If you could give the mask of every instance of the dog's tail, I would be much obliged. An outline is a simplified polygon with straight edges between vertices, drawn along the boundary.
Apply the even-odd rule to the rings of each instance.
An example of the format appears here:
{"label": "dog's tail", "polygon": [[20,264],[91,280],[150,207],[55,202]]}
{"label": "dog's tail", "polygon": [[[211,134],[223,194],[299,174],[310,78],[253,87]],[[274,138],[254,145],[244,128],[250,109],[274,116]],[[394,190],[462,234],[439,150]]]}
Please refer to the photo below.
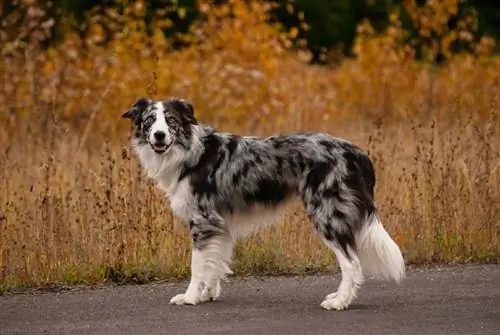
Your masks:
{"label": "dog's tail", "polygon": [[405,263],[399,247],[390,236],[384,227],[376,211],[369,215],[360,232],[356,240],[358,251],[358,255],[364,274],[370,274],[379,279],[391,279],[399,283],[405,276]]}

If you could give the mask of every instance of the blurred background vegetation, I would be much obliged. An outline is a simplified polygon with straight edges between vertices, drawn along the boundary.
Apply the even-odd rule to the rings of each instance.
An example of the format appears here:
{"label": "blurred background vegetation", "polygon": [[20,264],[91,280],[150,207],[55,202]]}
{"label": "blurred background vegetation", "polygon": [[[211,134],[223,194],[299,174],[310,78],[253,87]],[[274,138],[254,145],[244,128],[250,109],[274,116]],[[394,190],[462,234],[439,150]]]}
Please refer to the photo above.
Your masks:
{"label": "blurred background vegetation", "polygon": [[[426,6],[427,0],[414,1],[378,0],[264,0],[274,6],[268,19],[270,23],[281,23],[286,29],[297,28],[297,37],[306,42],[312,53],[311,62],[325,64],[337,60],[339,55],[353,56],[352,49],[358,25],[364,20],[369,20],[376,33],[380,33],[390,24],[389,19],[391,13],[400,11],[399,21],[409,32],[406,43],[411,43],[421,49],[428,47],[437,32],[433,32],[428,36],[421,36],[419,29],[424,22],[419,22],[414,13]],[[171,22],[162,30],[166,37],[173,38],[175,47],[186,46],[186,40],[179,34],[185,34],[196,20],[203,19],[198,0],[131,0],[127,1],[111,0],[54,0],[39,3],[47,11],[46,15],[54,20],[50,25],[50,37],[43,40],[46,46],[60,42],[64,37],[65,32],[76,30],[84,37],[89,31],[88,17],[97,13],[105,14],[108,8],[123,8],[135,3],[142,4],[145,8],[145,24],[149,26],[158,15]],[[456,9],[441,22],[449,31],[468,28],[475,33],[473,37],[454,40],[450,47],[452,52],[459,52],[470,47],[482,36],[497,38],[500,34],[498,22],[500,18],[500,2],[491,0],[483,1],[472,0],[460,1],[446,1],[442,3],[447,7],[456,3]],[[0,10],[0,19],[4,24],[15,26],[21,24],[23,20],[19,15],[19,9],[37,1],[16,0],[3,1]],[[213,0],[213,4],[222,5],[231,1],[225,0]],[[444,55],[440,51],[436,56],[438,62],[444,60]]]}
{"label": "blurred background vegetation", "polygon": [[[157,278],[186,277],[189,273],[190,240],[185,228],[172,215],[163,194],[145,176],[129,147],[130,124],[119,117],[141,96],[160,98],[179,95],[191,101],[200,122],[211,124],[222,131],[263,136],[288,132],[322,131],[351,140],[368,152],[377,170],[376,201],[388,230],[400,246],[409,264],[480,261],[491,262],[500,260],[500,71],[498,44],[500,3],[491,1],[437,0],[378,1],[316,0],[186,0],[168,1],[0,0],[0,291],[10,287],[59,282],[70,283],[147,281]],[[237,243],[233,268],[238,275],[321,272],[335,264],[332,254],[319,242],[300,205],[289,208],[281,226],[272,227]]]}

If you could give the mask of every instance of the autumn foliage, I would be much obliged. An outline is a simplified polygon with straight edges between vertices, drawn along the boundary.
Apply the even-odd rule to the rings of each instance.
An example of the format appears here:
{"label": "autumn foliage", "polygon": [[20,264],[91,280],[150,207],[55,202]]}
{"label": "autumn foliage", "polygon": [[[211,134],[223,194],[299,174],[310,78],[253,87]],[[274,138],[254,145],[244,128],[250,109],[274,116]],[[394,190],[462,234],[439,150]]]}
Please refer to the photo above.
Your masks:
{"label": "autumn foliage", "polygon": [[[491,55],[494,40],[474,37],[474,16],[465,17],[458,30],[450,31],[439,22],[455,13],[456,1],[428,1],[426,6],[418,7],[415,1],[406,2],[420,36],[409,39],[396,11],[385,34],[376,35],[368,22],[360,24],[354,48],[356,59],[345,59],[337,66],[317,67],[306,64],[309,56],[305,42],[296,40],[297,30],[268,24],[270,5],[254,0],[233,0],[219,6],[200,0],[201,17],[182,38],[190,45],[175,49],[161,31],[171,23],[158,12],[150,26],[145,24],[143,3],[118,2],[116,7],[89,14],[85,35],[68,28],[60,42],[48,47],[44,44],[53,23],[43,2],[25,1],[24,12],[4,23],[0,32],[0,124],[0,166],[0,286],[51,282],[140,281],[161,277],[183,276],[188,272],[189,239],[182,225],[173,218],[161,193],[143,175],[128,145],[129,125],[119,117],[140,96],[164,97],[181,96],[192,101],[199,121],[216,125],[222,131],[259,135],[297,131],[326,131],[353,141],[368,151],[377,168],[376,201],[388,230],[402,248],[408,262],[417,263],[499,259],[500,252],[499,197],[500,172],[498,102],[500,60]],[[325,250],[314,234],[299,205],[291,209],[284,223],[238,243],[234,268],[239,273],[272,273],[322,270],[334,263],[333,255]],[[449,52],[452,44],[468,40],[470,51],[459,54]],[[447,63],[436,65],[438,51],[447,57]]]}

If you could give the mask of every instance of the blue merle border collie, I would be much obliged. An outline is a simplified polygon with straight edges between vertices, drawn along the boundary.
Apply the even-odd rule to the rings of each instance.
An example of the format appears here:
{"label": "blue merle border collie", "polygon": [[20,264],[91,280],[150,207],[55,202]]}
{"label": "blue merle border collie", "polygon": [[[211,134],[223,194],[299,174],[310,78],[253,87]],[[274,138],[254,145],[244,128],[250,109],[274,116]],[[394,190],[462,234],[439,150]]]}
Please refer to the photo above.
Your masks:
{"label": "blue merle border collie", "polygon": [[311,222],[322,240],[335,254],[341,269],[341,281],[336,292],[327,295],[320,306],[328,310],[344,310],[353,302],[365,274],[369,273],[378,278],[400,281],[405,275],[404,259],[398,246],[383,227],[374,203],[375,174],[373,165],[367,155],[350,142],[322,133],[302,133],[261,138],[222,133],[209,126],[198,123],[192,103],[180,98],[158,101],[142,98],[121,116],[130,119],[133,125],[132,145],[149,177],[156,181],[169,200],[172,212],[187,223],[192,241],[191,278],[186,291],[173,297],[169,303],[179,305],[193,305],[220,298],[222,278],[231,273],[230,264],[235,240],[279,220],[276,214],[282,213],[283,207],[293,199],[300,199]]}

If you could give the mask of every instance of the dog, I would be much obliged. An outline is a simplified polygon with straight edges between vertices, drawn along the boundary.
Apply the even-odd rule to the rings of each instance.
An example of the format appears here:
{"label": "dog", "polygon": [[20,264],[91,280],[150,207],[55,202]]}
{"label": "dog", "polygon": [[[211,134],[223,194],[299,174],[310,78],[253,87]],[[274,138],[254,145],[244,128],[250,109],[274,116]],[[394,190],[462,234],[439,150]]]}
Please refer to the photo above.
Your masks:
{"label": "dog", "polygon": [[173,213],[184,221],[189,229],[192,244],[190,281],[186,291],[173,297],[169,303],[177,305],[193,305],[221,298],[221,280],[231,273],[230,266],[235,240],[274,222],[287,204],[294,199],[302,201],[306,213],[323,243],[335,253],[341,272],[341,281],[336,292],[326,295],[320,306],[327,310],[345,310],[354,300],[366,274],[400,283],[405,276],[405,263],[400,249],[383,226],[374,202],[375,171],[370,159],[360,148],[345,140],[323,133],[299,133],[266,137],[243,136],[219,132],[211,126],[200,124],[194,114],[194,105],[185,99],[175,97],[163,100],[141,98],[121,116],[132,122],[131,145],[146,172],[166,194]]}

